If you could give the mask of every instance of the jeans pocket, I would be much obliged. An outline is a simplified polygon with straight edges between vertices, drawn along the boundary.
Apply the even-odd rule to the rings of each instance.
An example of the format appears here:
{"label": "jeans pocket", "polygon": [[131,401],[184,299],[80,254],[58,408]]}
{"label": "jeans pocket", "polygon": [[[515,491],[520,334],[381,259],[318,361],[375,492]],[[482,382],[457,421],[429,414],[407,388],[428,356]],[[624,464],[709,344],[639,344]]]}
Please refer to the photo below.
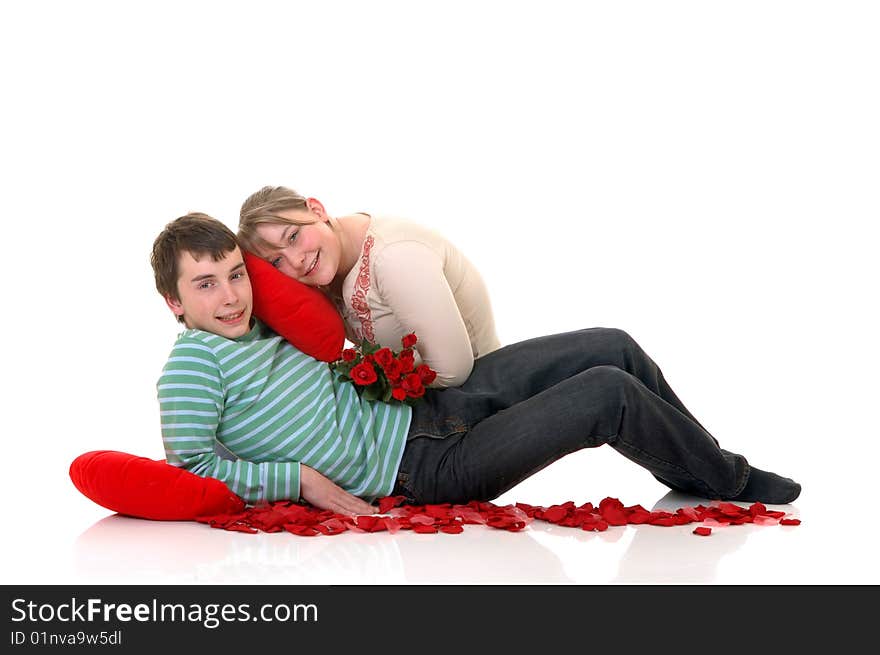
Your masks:
{"label": "jeans pocket", "polygon": [[453,416],[449,417],[411,424],[407,439],[409,440],[421,437],[427,437],[437,439],[443,439],[453,435],[466,433],[470,429],[467,423],[459,417]]}

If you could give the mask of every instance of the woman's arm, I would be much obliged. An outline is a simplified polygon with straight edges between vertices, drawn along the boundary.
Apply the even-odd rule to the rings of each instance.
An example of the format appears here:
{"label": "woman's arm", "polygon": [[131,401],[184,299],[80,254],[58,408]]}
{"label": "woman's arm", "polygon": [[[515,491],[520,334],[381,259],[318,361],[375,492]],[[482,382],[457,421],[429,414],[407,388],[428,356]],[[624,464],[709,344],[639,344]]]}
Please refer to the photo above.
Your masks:
{"label": "woman's arm", "polygon": [[437,377],[432,386],[439,387],[459,386],[468,378],[473,366],[473,352],[466,326],[444,273],[442,260],[432,249],[418,242],[408,241],[391,244],[386,247],[374,264],[375,280],[379,292],[406,332],[414,332],[418,338],[417,349],[423,362],[437,372]]}

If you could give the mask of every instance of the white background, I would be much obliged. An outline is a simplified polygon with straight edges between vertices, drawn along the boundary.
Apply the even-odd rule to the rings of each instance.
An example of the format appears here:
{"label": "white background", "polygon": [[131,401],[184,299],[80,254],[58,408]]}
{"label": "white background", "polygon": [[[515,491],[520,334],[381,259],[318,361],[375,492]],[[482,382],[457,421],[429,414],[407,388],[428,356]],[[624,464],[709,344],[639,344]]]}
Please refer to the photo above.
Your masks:
{"label": "white background", "polygon": [[[67,477],[67,465],[81,452],[105,448],[162,458],[154,384],[179,328],[154,289],[148,258],[152,240],[167,222],[189,211],[205,211],[235,228],[241,200],[264,184],[285,185],[321,199],[332,215],[358,211],[399,214],[438,229],[458,244],[486,277],[502,342],[595,325],[625,328],[654,357],[681,398],[726,447],[802,483],[800,540],[739,550],[739,564],[695,581],[748,581],[749,564],[775,554],[789,562],[788,575],[763,581],[879,582],[873,509],[879,460],[876,223],[880,217],[879,11],[872,2],[324,2],[4,3],[0,12],[0,165],[4,240],[3,405],[5,540],[13,545],[1,577],[8,582],[125,581],[135,560],[107,569],[82,565],[83,533],[107,512],[79,495]],[[652,504],[666,492],[650,475],[607,449],[575,454],[502,497],[536,504],[617,496],[627,504]],[[598,580],[570,539],[545,532],[539,541],[560,560],[570,582]],[[116,554],[167,529],[190,530],[209,542],[220,534],[202,527],[139,523],[138,537],[105,547]],[[363,581],[419,581],[417,557],[396,551],[390,579],[358,567]],[[590,543],[591,557],[610,567],[621,555],[610,541]],[[176,572],[159,567],[162,581],[205,580],[184,567]],[[352,534],[347,547],[326,538],[320,547],[330,554],[358,543]],[[245,567],[238,581],[262,581]],[[534,581],[556,581],[539,569]],[[371,567],[385,556],[368,551]]]}

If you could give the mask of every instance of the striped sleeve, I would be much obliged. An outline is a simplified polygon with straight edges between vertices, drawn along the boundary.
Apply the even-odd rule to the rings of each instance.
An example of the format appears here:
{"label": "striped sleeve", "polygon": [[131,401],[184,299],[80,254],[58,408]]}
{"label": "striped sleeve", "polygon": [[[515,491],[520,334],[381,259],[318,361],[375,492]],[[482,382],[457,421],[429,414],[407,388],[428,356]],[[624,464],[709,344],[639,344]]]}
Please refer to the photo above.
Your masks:
{"label": "striped sleeve", "polygon": [[298,461],[280,461],[256,463],[240,459],[224,459],[215,453],[214,446],[218,427],[224,407],[224,386],[216,356],[210,347],[199,342],[180,340],[175,346],[159,380],[157,387],[161,420],[161,429],[167,462],[201,476],[215,478],[225,483],[234,493],[250,503],[288,499],[298,500],[300,495],[300,466]]}

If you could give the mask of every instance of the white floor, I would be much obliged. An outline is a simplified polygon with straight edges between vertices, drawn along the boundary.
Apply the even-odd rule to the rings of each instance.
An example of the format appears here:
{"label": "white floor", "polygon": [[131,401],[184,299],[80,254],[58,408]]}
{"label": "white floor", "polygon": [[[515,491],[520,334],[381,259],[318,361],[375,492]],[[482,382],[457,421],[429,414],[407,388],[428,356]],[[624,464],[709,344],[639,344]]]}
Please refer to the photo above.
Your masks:
{"label": "white floor", "polygon": [[[300,538],[287,533],[250,535],[216,530],[197,523],[144,521],[115,515],[91,503],[72,488],[60,489],[51,504],[46,498],[15,518],[7,517],[8,551],[0,566],[0,575],[5,584],[165,584],[574,584],[622,584],[637,583],[734,584],[879,583],[880,573],[876,559],[877,524],[856,507],[859,498],[837,498],[827,490],[843,478],[805,479],[804,492],[794,505],[773,506],[803,520],[797,527],[747,525],[714,529],[710,537],[692,535],[693,525],[668,528],[649,526],[610,527],[605,533],[592,533],[535,522],[520,534],[469,525],[460,535],[376,534],[346,533],[331,537]],[[606,447],[569,456],[508,493],[498,504],[520,500],[542,505],[567,500],[598,502],[605,495],[615,495],[625,503],[668,509],[707,501],[666,491],[660,484]],[[598,493],[582,497],[563,493],[575,470],[581,471],[581,483]]]}

